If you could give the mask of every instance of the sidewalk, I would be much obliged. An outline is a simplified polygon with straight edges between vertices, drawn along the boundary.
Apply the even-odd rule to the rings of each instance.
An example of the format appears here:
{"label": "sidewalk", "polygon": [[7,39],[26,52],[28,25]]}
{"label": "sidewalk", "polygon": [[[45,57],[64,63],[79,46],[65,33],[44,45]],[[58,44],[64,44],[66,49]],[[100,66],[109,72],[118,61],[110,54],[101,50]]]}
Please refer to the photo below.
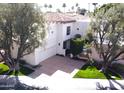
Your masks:
{"label": "sidewalk", "polygon": [[111,80],[111,81],[100,79],[83,79],[67,78],[63,77],[59,78],[52,77],[50,78],[46,77],[48,78],[39,78],[41,77],[34,79],[30,78],[25,76],[26,77],[20,76],[19,78],[21,82],[23,82],[29,85],[31,85],[39,87],[48,87],[49,90],[96,90],[98,83],[105,88],[109,88],[110,86],[114,88],[113,89],[115,88],[120,90],[124,88],[124,87],[120,85],[124,85],[124,80],[117,80],[118,83],[116,83]]}
{"label": "sidewalk", "polygon": [[36,70],[33,74],[29,75],[31,77],[21,76],[19,77],[20,81],[32,86],[41,87],[48,87],[49,90],[94,90],[98,89],[98,86],[101,86],[99,87],[108,89],[106,88],[112,87],[112,89],[124,89],[124,80],[117,80],[117,82],[113,82],[112,80],[98,79],[89,79],[73,78],[73,76],[77,73],[78,69],[79,69],[86,63],[78,61],[63,57],[55,56],[53,57],[48,59],[41,63],[42,67]]}

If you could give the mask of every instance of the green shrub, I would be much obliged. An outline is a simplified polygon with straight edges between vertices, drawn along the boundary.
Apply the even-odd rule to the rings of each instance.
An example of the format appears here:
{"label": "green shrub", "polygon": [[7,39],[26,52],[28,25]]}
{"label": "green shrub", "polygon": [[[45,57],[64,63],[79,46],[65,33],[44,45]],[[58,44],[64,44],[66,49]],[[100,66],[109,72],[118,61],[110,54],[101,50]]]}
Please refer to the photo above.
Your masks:
{"label": "green shrub", "polygon": [[81,35],[80,34],[76,34],[75,37],[76,38],[81,38]]}
{"label": "green shrub", "polygon": [[90,44],[93,40],[93,34],[90,32],[88,32],[85,38],[86,43]]}
{"label": "green shrub", "polygon": [[84,44],[84,40],[80,38],[75,38],[77,39],[72,39],[70,45],[70,52],[75,56],[82,52]]}

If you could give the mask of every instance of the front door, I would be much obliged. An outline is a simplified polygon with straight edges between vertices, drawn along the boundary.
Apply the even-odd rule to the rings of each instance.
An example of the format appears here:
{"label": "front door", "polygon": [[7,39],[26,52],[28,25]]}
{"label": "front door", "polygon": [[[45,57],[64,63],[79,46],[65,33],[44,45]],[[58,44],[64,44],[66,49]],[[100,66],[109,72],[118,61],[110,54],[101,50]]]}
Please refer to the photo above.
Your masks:
{"label": "front door", "polygon": [[65,55],[66,53],[66,55],[70,54],[70,40],[67,40],[63,42],[63,49],[67,50],[66,51]]}

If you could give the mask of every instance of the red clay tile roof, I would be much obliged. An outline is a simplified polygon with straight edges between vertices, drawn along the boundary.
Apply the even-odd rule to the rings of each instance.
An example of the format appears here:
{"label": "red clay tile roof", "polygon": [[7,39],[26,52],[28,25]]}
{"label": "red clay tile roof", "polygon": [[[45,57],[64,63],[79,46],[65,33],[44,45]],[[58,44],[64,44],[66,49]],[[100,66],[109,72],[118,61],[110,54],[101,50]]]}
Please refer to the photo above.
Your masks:
{"label": "red clay tile roof", "polygon": [[76,20],[70,16],[65,14],[66,13],[59,13],[53,12],[51,13],[46,13],[45,16],[45,20],[48,22],[55,22],[66,23],[75,22]]}

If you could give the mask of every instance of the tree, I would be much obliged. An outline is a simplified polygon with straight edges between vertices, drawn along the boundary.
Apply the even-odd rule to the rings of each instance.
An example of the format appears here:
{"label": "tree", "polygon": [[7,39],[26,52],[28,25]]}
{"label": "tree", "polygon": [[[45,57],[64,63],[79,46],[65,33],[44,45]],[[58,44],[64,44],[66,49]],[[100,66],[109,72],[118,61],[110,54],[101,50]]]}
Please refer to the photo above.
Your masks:
{"label": "tree", "polygon": [[91,44],[94,39],[92,32],[88,32],[85,37],[85,41],[88,41],[85,43],[87,43]]}
{"label": "tree", "polygon": [[77,34],[73,37],[76,38],[81,38],[81,35],[79,34]]}
{"label": "tree", "polygon": [[62,7],[64,8],[64,12],[65,14],[66,3],[63,3]]}
{"label": "tree", "polygon": [[98,10],[102,10],[100,9],[104,8],[104,12],[105,12],[109,9],[115,5],[111,3],[107,3],[109,4],[104,4],[99,8],[95,8],[93,15],[98,14],[96,13],[100,11]]}
{"label": "tree", "polygon": [[86,15],[84,14],[88,11],[87,10],[83,8],[81,10],[80,7],[77,11],[77,13],[81,14],[82,15]]}
{"label": "tree", "polygon": [[81,9],[80,7],[77,7],[76,13],[78,13],[82,10]]}
{"label": "tree", "polygon": [[46,4],[44,4],[44,8],[46,9],[47,12],[48,5]]}
{"label": "tree", "polygon": [[78,7],[79,5],[77,2],[75,6]]}
{"label": "tree", "polygon": [[124,9],[124,4],[112,4],[111,7],[107,8],[109,4],[105,4],[107,5],[104,5],[104,7],[100,8],[99,11],[97,11],[92,22],[91,23],[91,29],[95,37],[93,41],[94,41],[94,44],[97,51],[101,57],[101,58],[103,61],[102,67],[101,69],[105,74],[107,70],[110,65],[115,61],[117,61],[123,59],[122,55],[124,54],[124,44],[123,46],[124,38],[124,15],[123,17]]}
{"label": "tree", "polygon": [[52,7],[51,3],[48,7],[50,8],[50,12],[52,8]]}
{"label": "tree", "polygon": [[74,11],[74,6],[73,7],[72,5],[71,10]]}
{"label": "tree", "polygon": [[70,43],[70,51],[73,55],[75,57],[83,51],[84,40],[80,38],[75,38],[77,39],[72,39]]}
{"label": "tree", "polygon": [[96,5],[99,3],[92,3],[93,6],[94,4],[94,9],[96,9]]}
{"label": "tree", "polygon": [[56,9],[56,12],[61,13],[63,12],[59,9]]}
{"label": "tree", "polygon": [[77,7],[76,12],[80,10],[79,4],[77,2],[75,6]]}
{"label": "tree", "polygon": [[[40,10],[36,4],[28,4],[20,3],[22,4],[17,3],[19,4],[5,4],[1,7],[0,12],[0,36],[2,36],[2,38],[0,38],[1,43],[0,44],[0,48],[4,50],[5,51],[5,55],[4,55],[0,52],[6,64],[7,63],[14,64],[12,68],[14,68],[12,69],[18,73],[16,73],[15,74],[19,75],[18,74],[19,66],[19,61],[22,57],[31,53],[41,44],[44,37],[45,37],[44,22],[43,16]],[[17,54],[16,61],[14,61],[11,54],[12,54],[12,51],[16,48],[17,48]],[[17,47],[13,47],[15,46],[13,45],[17,45]]]}

